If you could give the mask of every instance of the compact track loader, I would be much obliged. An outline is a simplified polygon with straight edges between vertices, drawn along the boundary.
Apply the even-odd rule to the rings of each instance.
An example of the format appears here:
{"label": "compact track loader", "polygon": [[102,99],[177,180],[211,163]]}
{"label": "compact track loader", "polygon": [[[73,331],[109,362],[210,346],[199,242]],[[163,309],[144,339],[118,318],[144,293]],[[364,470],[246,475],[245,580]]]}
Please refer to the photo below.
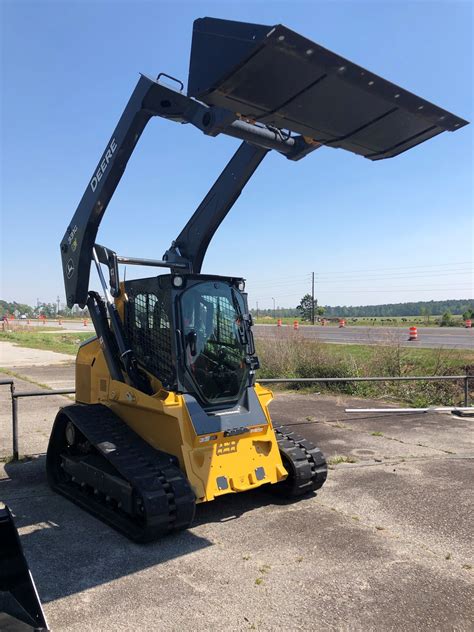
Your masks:
{"label": "compact track loader", "polygon": [[[297,497],[321,488],[327,476],[326,464],[320,449],[288,429],[272,425],[268,409],[273,394],[254,381],[258,366],[243,278],[201,274],[202,261],[212,237],[268,151],[276,151],[294,162],[324,146],[344,149],[374,160],[393,157],[444,131],[455,131],[467,122],[315,44],[283,26],[267,26],[205,18],[194,22],[187,96],[180,81],[175,91],[163,82],[177,81],[162,72],[157,79],[141,76],[60,244],[68,306],[88,306],[97,336],[81,345],[76,361],[76,403],[60,409],[54,423],[47,454],[47,474],[52,488],[136,541],[150,541],[191,524],[197,504],[225,495],[265,486],[286,497]],[[152,116],[192,125],[211,138],[224,134],[242,140],[236,152],[182,231],[159,261],[125,257],[95,242],[99,224],[144,128]],[[119,264],[140,265],[169,269],[167,274],[125,282],[119,280]],[[102,293],[88,290],[91,261],[96,265]]]}

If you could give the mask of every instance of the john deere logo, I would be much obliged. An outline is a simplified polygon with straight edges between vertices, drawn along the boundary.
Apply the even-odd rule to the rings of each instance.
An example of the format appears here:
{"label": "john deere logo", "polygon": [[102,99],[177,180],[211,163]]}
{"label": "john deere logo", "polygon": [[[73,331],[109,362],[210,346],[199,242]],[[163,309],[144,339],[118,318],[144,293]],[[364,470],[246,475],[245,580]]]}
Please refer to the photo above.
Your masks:
{"label": "john deere logo", "polygon": [[69,259],[66,265],[66,274],[68,279],[70,279],[74,273],[75,267],[74,269],[74,264],[72,260],[73,259]]}

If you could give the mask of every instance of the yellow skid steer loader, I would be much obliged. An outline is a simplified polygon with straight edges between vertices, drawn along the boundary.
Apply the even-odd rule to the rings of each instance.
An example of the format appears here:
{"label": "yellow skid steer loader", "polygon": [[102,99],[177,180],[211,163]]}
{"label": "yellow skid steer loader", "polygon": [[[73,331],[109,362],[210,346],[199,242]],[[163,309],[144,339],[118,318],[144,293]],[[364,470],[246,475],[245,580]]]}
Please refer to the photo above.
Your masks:
{"label": "yellow skid steer loader", "polygon": [[[68,306],[88,307],[97,335],[79,348],[76,366],[76,402],[60,410],[54,423],[47,454],[47,475],[52,488],[136,541],[150,541],[192,524],[196,504],[264,486],[286,497],[299,497],[322,487],[328,473],[322,451],[290,429],[272,425],[268,407],[273,395],[254,380],[258,365],[243,278],[201,274],[202,261],[212,237],[261,162],[271,150],[295,162],[322,147],[341,148],[375,161],[395,156],[444,131],[455,131],[467,122],[327,50],[283,26],[268,26],[206,18],[194,22],[187,95],[182,83],[163,73],[155,79],[142,75],[95,169],[60,245]],[[241,140],[240,146],[181,232],[159,260],[125,257],[95,242],[99,224],[147,122],[154,116],[194,126],[211,138],[224,134]],[[166,268],[166,274],[126,282],[119,279],[119,264]],[[88,289],[91,263],[96,267],[102,287],[100,293]],[[165,85],[175,81],[177,90]]]}

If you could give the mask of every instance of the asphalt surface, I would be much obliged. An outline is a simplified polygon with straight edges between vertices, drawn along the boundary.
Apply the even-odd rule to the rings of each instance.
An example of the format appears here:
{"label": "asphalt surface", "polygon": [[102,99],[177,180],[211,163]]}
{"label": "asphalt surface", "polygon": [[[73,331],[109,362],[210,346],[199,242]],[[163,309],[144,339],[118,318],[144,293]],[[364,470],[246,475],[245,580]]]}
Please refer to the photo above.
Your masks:
{"label": "asphalt surface", "polygon": [[[36,455],[22,463],[5,465],[0,476],[0,498],[8,503],[15,514],[22,541],[52,630],[90,631],[167,630],[364,630],[442,630],[471,631],[474,617],[473,534],[473,420],[444,414],[345,415],[344,408],[384,404],[355,398],[277,393],[270,410],[275,421],[293,425],[297,431],[318,444],[329,458],[350,457],[356,462],[332,465],[326,485],[318,494],[294,503],[280,503],[263,491],[233,495],[198,507],[195,524],[189,530],[147,546],[134,545],[63,498],[51,492],[45,483],[44,456],[51,424],[59,407],[70,401],[58,396],[19,400],[21,453]],[[73,385],[73,365],[37,366],[18,369],[27,380],[17,381],[17,391],[32,389],[31,380],[54,386]],[[8,389],[0,387],[0,452],[9,453],[10,423]]]}
{"label": "asphalt surface", "polygon": [[386,327],[348,326],[341,328],[334,326],[308,325],[300,326],[296,332],[290,324],[279,327],[275,325],[254,325],[254,333],[257,338],[297,337],[329,343],[342,344],[362,344],[366,345],[383,344],[391,345],[398,344],[405,347],[416,348],[425,348],[474,349],[474,329],[418,327],[418,340],[409,342],[409,333],[408,328],[392,327]]}

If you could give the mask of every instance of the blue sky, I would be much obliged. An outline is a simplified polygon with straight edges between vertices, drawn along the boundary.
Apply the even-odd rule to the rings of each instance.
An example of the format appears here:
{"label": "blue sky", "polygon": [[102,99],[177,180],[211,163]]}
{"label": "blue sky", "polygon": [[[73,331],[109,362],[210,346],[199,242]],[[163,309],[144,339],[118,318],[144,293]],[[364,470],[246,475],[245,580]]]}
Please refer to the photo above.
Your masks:
{"label": "blue sky", "polygon": [[[163,70],[186,81],[193,19],[206,15],[272,25],[280,22],[341,55],[464,118],[472,120],[472,48],[473,6],[472,2],[287,2],[119,2],[105,1],[32,2],[5,0],[1,1],[2,75],[2,221],[0,298],[27,302],[64,300],[59,243],[141,71],[152,76]],[[212,241],[202,271],[246,276],[251,306],[294,306],[310,287],[310,272],[316,271],[316,294],[321,304],[363,304],[473,297],[472,261],[473,257],[472,128],[472,124],[457,132],[443,134],[394,159],[375,163],[341,150],[322,148],[296,164],[276,154],[268,155]],[[208,138],[195,129],[158,119],[149,122],[100,227],[98,241],[125,255],[159,258],[181,229],[239,143],[228,137]]]}

